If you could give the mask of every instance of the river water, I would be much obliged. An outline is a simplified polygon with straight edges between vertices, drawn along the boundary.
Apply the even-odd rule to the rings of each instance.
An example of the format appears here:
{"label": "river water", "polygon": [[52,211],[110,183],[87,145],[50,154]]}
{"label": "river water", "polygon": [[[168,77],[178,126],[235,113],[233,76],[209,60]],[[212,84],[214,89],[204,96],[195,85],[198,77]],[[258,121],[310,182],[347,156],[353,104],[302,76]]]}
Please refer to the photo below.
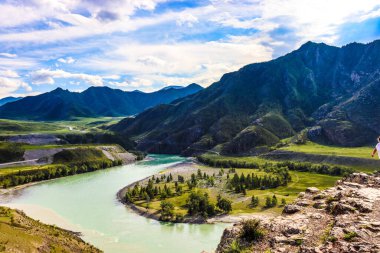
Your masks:
{"label": "river water", "polygon": [[117,201],[116,194],[123,187],[131,183],[159,172],[170,166],[184,161],[186,159],[177,156],[159,155],[151,155],[152,160],[108,169],[94,172],[61,178],[34,185],[0,198],[0,204],[20,209],[30,216],[43,222],[60,226],[67,229],[81,232],[84,240],[107,252],[131,252],[135,253],[156,252],[178,252],[189,253],[205,251],[212,252],[216,248],[226,224],[204,224],[200,225],[192,224],[168,224],[145,218],[138,215]]}

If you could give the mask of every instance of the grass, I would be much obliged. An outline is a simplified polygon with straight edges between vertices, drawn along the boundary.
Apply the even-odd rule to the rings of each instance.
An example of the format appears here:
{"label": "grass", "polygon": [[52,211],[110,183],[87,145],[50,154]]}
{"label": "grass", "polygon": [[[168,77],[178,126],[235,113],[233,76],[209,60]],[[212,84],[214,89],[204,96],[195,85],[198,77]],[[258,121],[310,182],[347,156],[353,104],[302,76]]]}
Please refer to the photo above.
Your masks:
{"label": "grass", "polygon": [[[64,148],[76,148],[81,147],[86,148],[102,146],[107,146],[107,144],[63,144],[61,145],[57,144],[39,145],[35,145],[23,144],[22,147],[26,150],[36,150],[45,149]],[[113,144],[108,144],[113,146],[115,145]]]}
{"label": "grass", "polygon": [[[316,187],[322,190],[333,186],[340,177],[303,172],[290,171],[293,180],[286,186],[282,186],[273,189],[259,190],[261,189],[247,190],[247,195],[238,194],[231,190],[227,189],[225,184],[227,177],[226,173],[221,177],[217,176],[220,170],[216,168],[212,168],[205,166],[198,166],[202,173],[210,175],[216,174],[216,185],[213,187],[206,187],[202,185],[197,186],[194,190],[198,190],[208,193],[211,202],[216,203],[218,193],[232,201],[232,210],[231,214],[236,215],[240,214],[257,213],[277,214],[282,212],[281,199],[285,199],[288,204],[295,200],[299,193],[309,187]],[[186,184],[182,184],[184,194],[178,196],[174,196],[166,199],[174,204],[176,213],[185,215],[187,213],[186,202],[189,196],[190,192]],[[255,169],[235,169],[238,175],[243,174],[247,175],[253,173],[259,176],[263,176],[269,173]],[[279,204],[275,207],[271,208],[264,208],[266,196],[273,197],[271,196],[276,195]],[[149,203],[150,212],[159,212],[161,199],[155,199]],[[175,193],[174,182],[167,183],[161,182],[153,185],[163,188],[165,184]],[[259,206],[252,208],[250,204],[252,195],[259,197]],[[145,208],[147,207],[147,202],[143,200],[134,202],[134,204]],[[189,178],[191,173],[196,173],[196,169],[188,172],[179,174],[184,176],[186,181]],[[173,174],[174,181],[177,181],[177,174]],[[141,183],[146,184],[148,179]],[[169,175],[169,172],[164,173]],[[161,176],[160,174],[154,177]],[[229,170],[223,170],[227,172]]]}
{"label": "grass", "polygon": [[42,249],[48,250],[50,252],[101,252],[98,249],[82,241],[79,237],[68,231],[56,227],[43,224],[28,217],[24,214],[15,210],[4,207],[0,207],[0,250],[3,252],[38,252]]}
{"label": "grass", "polygon": [[18,173],[20,171],[31,171],[36,170],[41,168],[43,166],[16,166],[18,167],[1,168],[0,169],[0,176],[4,176],[9,174]]}
{"label": "grass", "polygon": [[109,125],[117,122],[123,118],[117,117],[100,117],[98,118],[76,118],[72,120],[68,121],[56,121],[52,122],[34,121],[11,120],[5,119],[0,119],[0,131],[2,136],[8,136],[22,134],[40,133],[41,134],[63,134],[72,133],[95,132],[105,132],[100,127]]}
{"label": "grass", "polygon": [[338,156],[351,157],[371,159],[371,153],[373,149],[372,147],[346,147],[330,146],[322,145],[308,141],[306,144],[299,145],[295,144],[290,144],[287,146],[280,148],[280,150],[312,154],[327,155]]}

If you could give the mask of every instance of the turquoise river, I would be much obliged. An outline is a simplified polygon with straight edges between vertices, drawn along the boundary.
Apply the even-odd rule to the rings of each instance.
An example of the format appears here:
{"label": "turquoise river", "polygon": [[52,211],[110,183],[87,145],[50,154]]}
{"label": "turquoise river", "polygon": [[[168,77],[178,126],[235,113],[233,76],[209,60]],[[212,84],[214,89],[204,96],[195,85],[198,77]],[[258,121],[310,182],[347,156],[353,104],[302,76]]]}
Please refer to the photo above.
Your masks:
{"label": "turquoise river", "polygon": [[158,252],[167,252],[198,253],[203,251],[211,252],[215,249],[224,229],[228,225],[222,224],[204,224],[200,225],[182,224],[167,224],[139,216],[119,202],[116,197],[116,193],[126,185],[157,173],[172,165],[185,161],[185,159],[177,156],[159,155],[151,155],[152,160],[142,161],[137,163],[79,175],[70,176],[40,183],[0,196],[0,204],[23,210],[28,215],[45,223],[54,224],[67,229],[81,232],[84,240],[91,243],[105,252],[131,252],[135,253]]}

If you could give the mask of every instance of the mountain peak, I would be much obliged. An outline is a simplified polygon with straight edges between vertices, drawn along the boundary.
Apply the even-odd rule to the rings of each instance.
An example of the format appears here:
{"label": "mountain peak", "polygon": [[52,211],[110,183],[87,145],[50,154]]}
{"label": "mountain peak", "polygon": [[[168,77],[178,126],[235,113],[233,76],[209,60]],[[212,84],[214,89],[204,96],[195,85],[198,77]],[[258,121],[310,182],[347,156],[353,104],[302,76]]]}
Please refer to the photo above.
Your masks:
{"label": "mountain peak", "polygon": [[200,85],[195,83],[192,83],[186,87],[189,88],[199,88],[203,89],[204,88]]}
{"label": "mountain peak", "polygon": [[60,87],[57,87],[57,88],[51,91],[50,93],[58,93],[69,92],[69,90],[68,89],[64,89]]}
{"label": "mountain peak", "polygon": [[318,43],[310,41],[309,41],[305,43],[299,48],[300,51],[304,51],[317,48],[320,47],[332,47],[324,43]]}

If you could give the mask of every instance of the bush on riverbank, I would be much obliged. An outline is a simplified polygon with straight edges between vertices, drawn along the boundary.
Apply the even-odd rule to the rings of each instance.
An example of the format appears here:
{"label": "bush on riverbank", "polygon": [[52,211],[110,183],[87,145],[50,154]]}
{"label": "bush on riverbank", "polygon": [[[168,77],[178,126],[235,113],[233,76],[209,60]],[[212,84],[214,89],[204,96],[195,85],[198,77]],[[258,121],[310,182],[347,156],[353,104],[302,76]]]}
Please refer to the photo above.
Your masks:
{"label": "bush on riverbank", "polygon": [[4,163],[18,161],[22,160],[25,150],[23,147],[24,146],[20,143],[0,142],[0,163]]}

